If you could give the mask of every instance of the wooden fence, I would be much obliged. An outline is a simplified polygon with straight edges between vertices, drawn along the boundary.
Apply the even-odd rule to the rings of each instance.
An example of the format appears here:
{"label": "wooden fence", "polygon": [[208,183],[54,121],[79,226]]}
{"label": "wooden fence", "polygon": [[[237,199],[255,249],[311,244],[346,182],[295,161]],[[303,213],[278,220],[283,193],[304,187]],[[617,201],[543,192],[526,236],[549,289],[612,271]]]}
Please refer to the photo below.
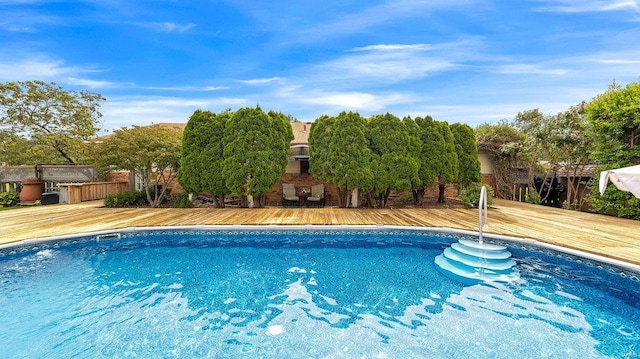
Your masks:
{"label": "wooden fence", "polygon": [[83,182],[91,182],[96,180],[96,170],[93,166],[83,165],[36,165],[34,166],[0,166],[0,192],[19,192],[23,180],[27,178],[37,178],[44,182],[44,193],[57,192],[59,183]]}
{"label": "wooden fence", "polygon": [[67,203],[71,204],[94,200],[102,199],[109,195],[127,192],[129,185],[125,180],[121,182],[100,182],[78,183],[64,183],[58,184],[60,191],[60,203]]}

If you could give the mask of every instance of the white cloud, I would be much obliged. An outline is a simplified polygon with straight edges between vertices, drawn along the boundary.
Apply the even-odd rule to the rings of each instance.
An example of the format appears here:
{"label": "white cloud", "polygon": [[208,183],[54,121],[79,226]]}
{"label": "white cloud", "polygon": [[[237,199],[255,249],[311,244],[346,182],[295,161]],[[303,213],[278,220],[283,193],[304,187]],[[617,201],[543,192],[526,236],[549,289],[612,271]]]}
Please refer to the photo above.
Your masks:
{"label": "white cloud", "polygon": [[597,60],[593,60],[595,61],[603,64],[624,65],[635,65],[640,64],[640,59],[635,60],[633,59],[601,59]]}
{"label": "white cloud", "polygon": [[105,81],[99,81],[79,78],[71,77],[65,80],[65,82],[74,85],[83,86],[91,88],[99,88],[114,87],[119,85],[113,82]]}
{"label": "white cloud", "polygon": [[47,82],[53,82],[75,86],[80,86],[90,88],[109,88],[131,86],[109,81],[94,80],[87,78],[84,75],[103,72],[93,67],[71,66],[62,61],[40,54],[27,54],[24,58],[20,59],[12,58],[10,53],[5,56],[0,55],[0,81],[20,81],[39,80]]}
{"label": "white cloud", "polygon": [[480,52],[484,45],[479,38],[465,38],[457,41],[434,44],[411,44],[407,45],[393,44],[377,44],[354,48],[347,50],[347,54],[336,59],[315,65],[303,70],[298,76],[318,84],[333,82],[340,82],[342,86],[352,87],[366,84],[373,85],[391,84],[409,80],[419,80],[431,75],[448,71],[465,66],[464,62],[473,61],[481,56]]}
{"label": "white cloud", "polygon": [[624,11],[628,11],[640,13],[640,1],[636,0],[537,0],[544,3],[549,3],[550,5],[543,6],[535,9],[539,11],[555,12],[570,13],[593,12]]}
{"label": "white cloud", "polygon": [[400,44],[379,44],[377,45],[372,45],[361,47],[357,47],[350,50],[351,52],[364,51],[415,51],[428,50],[433,48],[430,44],[410,44],[406,45]]}
{"label": "white cloud", "polygon": [[367,7],[358,13],[354,13],[338,18],[334,21],[323,23],[320,25],[302,30],[300,41],[310,40],[314,41],[336,36],[343,36],[356,33],[363,33],[376,26],[396,21],[403,18],[418,17],[424,17],[433,12],[446,9],[462,9],[473,8],[473,4],[479,2],[475,0],[451,0],[447,1],[435,0],[388,0],[379,4]]}
{"label": "white cloud", "polygon": [[501,74],[511,74],[520,75],[524,74],[539,75],[552,75],[559,76],[567,74],[569,70],[558,68],[545,67],[545,66],[537,64],[508,64],[510,65],[505,65],[494,67],[494,71]]}
{"label": "white cloud", "polygon": [[140,89],[150,90],[167,91],[183,91],[204,92],[217,91],[227,89],[230,87],[222,86],[165,86],[167,87],[159,86],[132,86]]}
{"label": "white cloud", "polygon": [[197,25],[193,23],[183,24],[179,24],[171,22],[145,22],[141,23],[134,23],[134,24],[157,32],[180,33],[185,32],[195,27]]}
{"label": "white cloud", "polygon": [[175,23],[169,22],[162,22],[164,23],[160,23],[156,24],[156,27],[164,31],[169,32],[184,32],[189,30],[196,26],[195,24],[191,23],[189,23],[185,25],[180,25]]}
{"label": "white cloud", "polygon": [[35,55],[22,59],[17,59],[4,56],[0,57],[0,79],[6,81],[22,81],[35,79],[47,81],[52,80],[58,80],[63,77],[75,76],[80,73],[92,71],[88,69],[65,65],[63,61],[50,59],[44,56]]}
{"label": "white cloud", "polygon": [[219,112],[227,108],[235,108],[247,105],[247,100],[240,98],[228,98],[224,97],[214,98],[195,98],[173,97],[143,96],[135,96],[131,97],[107,97],[107,101],[102,106],[103,121],[107,124],[105,129],[109,131],[115,128],[136,125],[147,125],[152,123],[167,122],[171,123],[180,122],[186,122],[191,114],[197,109],[209,109],[215,112]]}
{"label": "white cloud", "polygon": [[320,105],[343,110],[370,111],[379,111],[384,109],[388,106],[393,104],[404,103],[414,100],[413,96],[408,96],[405,94],[396,93],[386,94],[377,94],[361,92],[337,92],[333,93],[327,92],[315,92],[306,94],[298,99],[299,102],[314,105]]}
{"label": "white cloud", "polygon": [[53,26],[59,27],[70,26],[69,22],[60,17],[53,15],[28,9],[12,10],[5,9],[0,17],[0,28],[11,32],[36,33],[41,27],[46,26],[50,27]]}
{"label": "white cloud", "polygon": [[365,79],[369,82],[374,81],[380,81],[386,83],[391,83],[398,82],[409,79],[417,79],[422,78],[432,73],[440,72],[449,70],[456,65],[448,59],[427,57],[428,56],[417,56],[406,53],[377,53],[357,56],[347,56],[324,64],[319,67],[331,76],[328,78],[345,79]]}
{"label": "white cloud", "polygon": [[237,80],[238,82],[249,85],[263,85],[274,82],[280,81],[280,78],[276,77],[272,77],[270,78],[261,78],[246,80]]}

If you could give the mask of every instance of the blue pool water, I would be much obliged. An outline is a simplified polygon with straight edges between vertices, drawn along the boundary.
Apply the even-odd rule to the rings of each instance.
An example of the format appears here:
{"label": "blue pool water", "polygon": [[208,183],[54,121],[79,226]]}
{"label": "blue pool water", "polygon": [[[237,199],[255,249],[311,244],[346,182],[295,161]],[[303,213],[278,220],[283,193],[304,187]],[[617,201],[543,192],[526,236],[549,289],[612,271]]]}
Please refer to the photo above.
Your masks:
{"label": "blue pool water", "polygon": [[436,272],[433,259],[458,238],[428,231],[377,230],[194,231],[189,230],[124,232],[121,239],[87,237],[0,250],[0,356],[4,358],[37,357],[65,358],[194,357],[235,358],[597,358],[601,357],[636,358],[640,356],[640,282],[635,274],[567,255],[516,244],[508,244],[520,271],[521,281],[507,285],[491,284],[463,285]]}

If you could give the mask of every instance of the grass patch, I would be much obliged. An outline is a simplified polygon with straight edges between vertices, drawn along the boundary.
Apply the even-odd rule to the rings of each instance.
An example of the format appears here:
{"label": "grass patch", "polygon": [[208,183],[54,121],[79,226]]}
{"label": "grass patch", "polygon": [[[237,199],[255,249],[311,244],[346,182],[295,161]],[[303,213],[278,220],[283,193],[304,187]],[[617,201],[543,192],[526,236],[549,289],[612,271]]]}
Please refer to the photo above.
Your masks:
{"label": "grass patch", "polygon": [[20,206],[12,206],[10,207],[0,207],[0,211],[2,211],[16,209],[23,208]]}

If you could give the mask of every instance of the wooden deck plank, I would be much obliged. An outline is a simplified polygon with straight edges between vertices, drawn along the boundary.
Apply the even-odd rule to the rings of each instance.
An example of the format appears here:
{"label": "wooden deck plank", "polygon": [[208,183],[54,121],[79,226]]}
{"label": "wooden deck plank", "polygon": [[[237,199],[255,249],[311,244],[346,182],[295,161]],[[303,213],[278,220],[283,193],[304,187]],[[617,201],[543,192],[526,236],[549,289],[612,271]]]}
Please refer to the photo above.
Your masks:
{"label": "wooden deck plank", "polygon": [[[280,208],[244,209],[237,208],[211,209],[206,208],[176,209],[159,208],[123,209],[103,208],[101,202],[87,202],[79,204],[38,206],[0,212],[0,244],[35,238],[74,234],[86,232],[133,227],[189,225],[271,225],[338,225],[342,224],[359,225],[385,225],[443,227],[477,231],[478,212],[474,209],[343,209],[331,207],[323,208]],[[640,265],[640,222],[580,212],[571,211],[496,199],[495,204],[489,211],[489,225],[485,233],[527,238],[597,254]]]}

